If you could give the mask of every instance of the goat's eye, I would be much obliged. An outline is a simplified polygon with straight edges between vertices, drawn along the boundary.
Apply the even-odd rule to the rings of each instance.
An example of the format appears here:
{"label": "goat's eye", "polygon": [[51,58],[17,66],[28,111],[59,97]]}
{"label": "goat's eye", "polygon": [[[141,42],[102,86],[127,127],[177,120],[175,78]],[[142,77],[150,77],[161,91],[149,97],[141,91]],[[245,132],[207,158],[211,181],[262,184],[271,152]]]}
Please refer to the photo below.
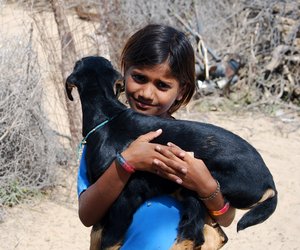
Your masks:
{"label": "goat's eye", "polygon": [[137,82],[138,83],[146,83],[147,82],[147,78],[145,76],[138,74],[132,74],[131,76],[133,80]]}

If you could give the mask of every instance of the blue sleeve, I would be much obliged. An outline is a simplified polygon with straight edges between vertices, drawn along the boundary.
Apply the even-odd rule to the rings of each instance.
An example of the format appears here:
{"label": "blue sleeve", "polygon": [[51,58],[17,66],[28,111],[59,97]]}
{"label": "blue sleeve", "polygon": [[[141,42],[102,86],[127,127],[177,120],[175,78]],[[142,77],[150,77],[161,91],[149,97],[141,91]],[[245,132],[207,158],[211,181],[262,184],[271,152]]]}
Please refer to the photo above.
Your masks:
{"label": "blue sleeve", "polygon": [[87,189],[90,185],[90,183],[88,179],[87,171],[86,158],[85,160],[86,152],[86,146],[84,146],[82,154],[78,171],[77,182],[77,191],[78,197],[79,197],[81,193]]}

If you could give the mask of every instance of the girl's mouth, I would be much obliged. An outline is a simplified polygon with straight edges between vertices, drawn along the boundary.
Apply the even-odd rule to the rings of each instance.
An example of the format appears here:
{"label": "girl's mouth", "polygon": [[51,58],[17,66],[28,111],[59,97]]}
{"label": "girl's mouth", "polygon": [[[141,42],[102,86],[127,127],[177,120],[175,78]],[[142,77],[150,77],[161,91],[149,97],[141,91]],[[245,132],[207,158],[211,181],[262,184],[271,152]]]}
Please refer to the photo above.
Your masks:
{"label": "girl's mouth", "polygon": [[135,105],[138,109],[145,110],[149,109],[154,107],[156,105],[154,105],[147,103],[144,102],[136,99],[134,97],[133,100],[135,104]]}

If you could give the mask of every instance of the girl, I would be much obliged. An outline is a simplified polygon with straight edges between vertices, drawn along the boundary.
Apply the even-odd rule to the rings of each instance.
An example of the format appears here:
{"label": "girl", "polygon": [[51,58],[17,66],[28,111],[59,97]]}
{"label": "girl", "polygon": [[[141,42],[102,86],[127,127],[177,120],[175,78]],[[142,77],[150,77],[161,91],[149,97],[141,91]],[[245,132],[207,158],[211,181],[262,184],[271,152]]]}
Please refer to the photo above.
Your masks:
{"label": "girl", "polygon": [[[173,119],[172,114],[182,106],[188,103],[194,93],[195,87],[195,63],[193,47],[183,33],[169,26],[157,25],[148,25],[134,34],[125,45],[121,58],[121,63],[124,79],[126,97],[131,108],[141,113]],[[143,135],[130,144],[128,148],[122,152],[122,157],[138,171],[148,171],[168,179],[196,192],[203,201],[213,219],[222,226],[230,225],[236,212],[224,199],[217,181],[212,176],[202,160],[195,158],[172,143],[161,145],[150,143],[153,139],[159,136],[164,131],[158,130]],[[172,196],[164,195],[149,200],[137,210],[124,238],[121,249],[125,250],[146,249],[170,249],[176,240],[177,228],[180,219],[181,203]],[[78,177],[79,215],[80,219],[85,226],[91,226],[100,221],[117,198],[130,178],[131,174],[122,168],[114,161],[102,176],[92,185],[88,182],[86,173],[85,150],[82,156]]]}

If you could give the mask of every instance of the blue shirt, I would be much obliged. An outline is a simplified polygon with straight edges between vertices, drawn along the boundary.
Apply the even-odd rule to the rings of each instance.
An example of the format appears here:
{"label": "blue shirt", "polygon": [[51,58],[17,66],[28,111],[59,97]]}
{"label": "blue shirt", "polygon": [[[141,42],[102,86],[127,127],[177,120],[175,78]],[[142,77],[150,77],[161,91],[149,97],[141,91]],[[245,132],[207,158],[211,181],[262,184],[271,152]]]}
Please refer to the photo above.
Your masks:
{"label": "blue shirt", "polygon": [[84,145],[83,149],[82,154],[78,171],[77,182],[77,189],[78,197],[79,197],[81,193],[87,189],[90,185],[90,183],[88,179],[87,171],[87,167],[85,158],[86,152],[86,148]]}
{"label": "blue shirt", "polygon": [[[168,195],[162,195],[148,200],[138,208],[133,217],[133,219],[125,235],[121,249],[122,250],[165,250],[170,249],[176,240],[178,224],[179,224],[182,207],[180,202],[173,197]],[[85,158],[86,148],[84,146],[79,168],[77,188],[78,196],[91,185],[87,177],[87,168]]]}

